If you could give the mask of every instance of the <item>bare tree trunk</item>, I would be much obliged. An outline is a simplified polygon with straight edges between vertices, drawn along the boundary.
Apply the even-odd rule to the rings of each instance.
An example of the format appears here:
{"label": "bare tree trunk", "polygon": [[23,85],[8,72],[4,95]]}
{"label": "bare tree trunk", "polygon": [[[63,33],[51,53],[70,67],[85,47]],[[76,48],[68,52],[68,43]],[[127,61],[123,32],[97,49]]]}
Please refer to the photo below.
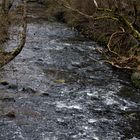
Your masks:
{"label": "bare tree trunk", "polygon": [[3,57],[4,60],[1,62],[0,63],[0,67],[2,67],[11,61],[21,52],[24,47],[26,39],[26,34],[27,24],[26,19],[27,13],[26,0],[24,0],[24,7],[23,12],[22,25],[22,29],[20,37],[20,42],[18,46],[13,51],[9,53],[4,56]]}

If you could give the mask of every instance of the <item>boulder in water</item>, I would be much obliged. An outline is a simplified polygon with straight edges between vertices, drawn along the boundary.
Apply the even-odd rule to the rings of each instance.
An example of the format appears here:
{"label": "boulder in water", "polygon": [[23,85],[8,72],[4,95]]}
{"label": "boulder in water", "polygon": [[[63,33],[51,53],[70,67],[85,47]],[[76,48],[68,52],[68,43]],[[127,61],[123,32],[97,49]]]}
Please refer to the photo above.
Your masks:
{"label": "boulder in water", "polygon": [[131,79],[134,85],[138,88],[140,88],[140,71],[135,71],[137,72],[133,72],[131,76]]}

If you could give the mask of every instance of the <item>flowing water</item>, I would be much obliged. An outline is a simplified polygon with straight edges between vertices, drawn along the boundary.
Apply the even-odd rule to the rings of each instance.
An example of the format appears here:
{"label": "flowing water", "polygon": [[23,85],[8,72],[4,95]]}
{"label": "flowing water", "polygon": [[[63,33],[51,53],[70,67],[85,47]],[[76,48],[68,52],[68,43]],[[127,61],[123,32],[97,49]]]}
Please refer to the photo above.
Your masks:
{"label": "flowing water", "polygon": [[[8,82],[4,82],[0,85],[1,97],[0,101],[2,113],[7,115],[0,115],[0,140],[128,140],[140,140],[140,93],[131,84],[127,75],[123,72],[113,69],[109,66],[102,63],[102,56],[94,51],[95,47],[100,47],[94,42],[83,37],[64,24],[58,23],[53,23],[45,21],[32,22],[28,23],[26,46],[17,58],[1,70],[1,79]],[[11,48],[16,47],[18,40],[15,34],[7,44]],[[12,27],[11,32],[16,32],[17,28],[16,26]],[[93,59],[100,60],[100,62],[93,61],[95,60]],[[16,115],[15,116],[11,114],[12,112]]]}

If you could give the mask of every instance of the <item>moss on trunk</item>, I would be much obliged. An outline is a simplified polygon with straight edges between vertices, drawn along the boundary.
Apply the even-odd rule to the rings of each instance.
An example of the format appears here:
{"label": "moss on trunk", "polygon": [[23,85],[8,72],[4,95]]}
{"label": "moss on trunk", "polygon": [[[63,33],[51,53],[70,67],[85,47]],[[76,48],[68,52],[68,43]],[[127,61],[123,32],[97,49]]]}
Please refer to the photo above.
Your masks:
{"label": "moss on trunk", "polygon": [[9,23],[7,15],[1,14],[0,15],[0,44],[1,44],[6,41],[9,37],[8,32],[8,25]]}

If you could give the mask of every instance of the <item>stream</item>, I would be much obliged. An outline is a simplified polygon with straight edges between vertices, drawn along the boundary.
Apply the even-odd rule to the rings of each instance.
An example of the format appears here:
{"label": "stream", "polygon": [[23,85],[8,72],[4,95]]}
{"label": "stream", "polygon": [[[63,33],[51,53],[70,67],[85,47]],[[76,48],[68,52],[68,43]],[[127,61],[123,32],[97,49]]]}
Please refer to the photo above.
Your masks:
{"label": "stream", "polygon": [[[77,32],[68,27],[64,24],[55,22],[49,22],[44,20],[40,21],[28,22],[27,37],[25,47],[18,57],[3,68],[0,73],[0,79],[4,81],[0,85],[0,102],[1,106],[0,111],[7,116],[0,115],[0,140],[140,140],[140,94],[139,90],[135,89],[132,85],[127,74],[102,63],[103,57],[95,51],[95,48],[101,47],[94,42],[85,38]],[[7,50],[11,49],[17,46],[18,39],[15,33],[6,44]],[[17,26],[13,26],[10,31],[16,33],[18,28]]]}

